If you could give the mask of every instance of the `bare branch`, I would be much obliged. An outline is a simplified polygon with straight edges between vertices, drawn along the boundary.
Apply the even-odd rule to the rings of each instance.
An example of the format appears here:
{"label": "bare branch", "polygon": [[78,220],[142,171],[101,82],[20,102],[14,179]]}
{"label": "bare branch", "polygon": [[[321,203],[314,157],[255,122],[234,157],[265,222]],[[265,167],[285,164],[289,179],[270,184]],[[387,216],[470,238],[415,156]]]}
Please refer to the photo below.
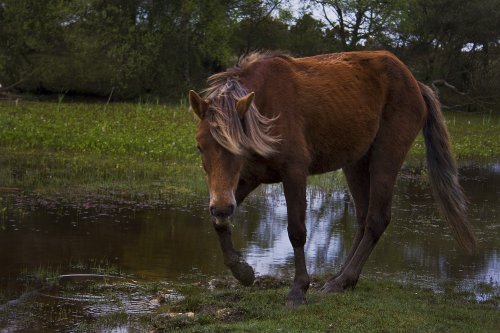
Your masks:
{"label": "bare branch", "polygon": [[336,24],[332,21],[330,19],[326,11],[325,5],[324,3],[320,4],[322,5],[323,15],[325,19],[332,27],[332,29],[335,25]]}
{"label": "bare branch", "polygon": [[439,88],[438,90],[437,85],[442,85],[450,89],[457,94],[464,96],[467,96],[468,94],[464,92],[457,90],[459,89],[449,83],[445,80],[443,79],[439,79],[441,80],[434,80],[431,85],[435,91],[439,93]]}
{"label": "bare branch", "polygon": [[442,105],[442,108],[450,110],[455,109],[460,109],[474,105],[482,109],[490,111],[492,106],[496,104],[488,101],[491,97],[482,96],[472,97],[468,93],[461,91],[453,85],[443,79],[438,80],[434,80],[431,84],[432,88],[439,94],[439,90],[437,86],[443,86],[449,89],[456,94],[465,97],[465,101],[464,103],[448,106],[450,105]]}
{"label": "bare branch", "polygon": [[8,86],[4,87],[0,86],[0,92],[9,92],[7,91],[11,90],[17,86],[27,80],[25,79],[27,78],[21,78],[21,79],[14,83]]}

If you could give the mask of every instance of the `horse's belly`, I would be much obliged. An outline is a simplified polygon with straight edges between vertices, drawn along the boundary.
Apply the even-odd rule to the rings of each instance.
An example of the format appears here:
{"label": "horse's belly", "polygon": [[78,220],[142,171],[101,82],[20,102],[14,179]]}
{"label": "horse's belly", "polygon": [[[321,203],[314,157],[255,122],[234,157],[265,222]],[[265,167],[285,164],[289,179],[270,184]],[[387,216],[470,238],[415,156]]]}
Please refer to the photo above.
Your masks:
{"label": "horse's belly", "polygon": [[329,140],[319,141],[311,144],[310,149],[311,156],[310,173],[313,174],[318,174],[336,170],[344,167],[362,158],[369,150],[376,136],[376,128],[372,128],[361,135],[357,136],[346,135],[332,134]]}
{"label": "horse's belly", "polygon": [[311,164],[310,169],[310,174],[319,174],[332,171],[337,170],[346,166],[362,158],[365,154],[366,150],[361,151],[352,151],[347,153],[341,154],[333,152],[329,154],[328,153],[320,154],[316,155]]}

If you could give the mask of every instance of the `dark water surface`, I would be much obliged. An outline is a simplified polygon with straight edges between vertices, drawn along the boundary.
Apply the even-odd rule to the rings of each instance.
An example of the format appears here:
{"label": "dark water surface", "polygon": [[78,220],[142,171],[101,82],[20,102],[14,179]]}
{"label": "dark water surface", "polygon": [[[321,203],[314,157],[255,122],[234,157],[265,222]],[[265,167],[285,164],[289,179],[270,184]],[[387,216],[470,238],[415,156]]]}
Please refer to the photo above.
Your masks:
{"label": "dark water surface", "polygon": [[[14,277],[22,271],[43,267],[60,267],[64,273],[69,264],[76,265],[97,260],[117,267],[122,271],[136,276],[176,279],[180,276],[197,272],[210,275],[226,273],[215,234],[210,223],[204,197],[191,204],[184,207],[142,208],[135,206],[90,203],[76,206],[55,204],[9,207],[8,212],[0,216],[0,276],[3,282],[10,277]],[[368,273],[399,274],[427,277],[431,279],[451,278],[461,280],[491,281],[500,283],[500,164],[484,168],[469,168],[461,170],[461,182],[470,201],[469,216],[479,239],[479,254],[473,257],[467,256],[459,249],[448,228],[440,219],[426,183],[411,177],[402,177],[398,183],[393,203],[392,222],[370,258],[364,271]],[[293,253],[286,231],[286,207],[280,184],[262,188],[241,207],[234,218],[233,239],[257,273],[278,275],[289,274],[293,271]],[[306,246],[308,270],[313,273],[333,272],[341,263],[348,251],[356,230],[354,207],[343,191],[330,193],[311,187],[308,192],[308,206],[307,217],[308,239]]]}
{"label": "dark water surface", "polygon": [[[228,273],[224,267],[216,236],[209,221],[205,198],[198,198],[183,207],[139,207],[135,205],[97,204],[91,200],[86,204],[75,205],[39,202],[27,205],[14,200],[7,205],[5,197],[0,217],[0,290],[14,289],[21,273],[42,268],[57,269],[60,274],[73,273],[91,263],[95,265],[112,266],[123,272],[138,278],[173,280],[192,274],[219,275]],[[500,284],[500,163],[485,167],[470,167],[461,170],[461,182],[470,201],[469,216],[478,236],[479,250],[477,256],[467,256],[459,249],[447,226],[440,220],[427,184],[418,177],[407,175],[399,179],[393,203],[392,222],[369,259],[363,272],[364,276],[387,276],[405,281],[433,286],[448,280],[465,287],[483,282]],[[286,207],[281,185],[262,187],[238,211],[234,219],[233,239],[257,273],[287,276],[293,274],[293,252],[286,232]],[[353,204],[343,191],[328,192],[310,186],[308,193],[308,206],[307,217],[308,239],[306,247],[308,269],[312,273],[334,273],[340,266],[350,247],[356,228]]]}

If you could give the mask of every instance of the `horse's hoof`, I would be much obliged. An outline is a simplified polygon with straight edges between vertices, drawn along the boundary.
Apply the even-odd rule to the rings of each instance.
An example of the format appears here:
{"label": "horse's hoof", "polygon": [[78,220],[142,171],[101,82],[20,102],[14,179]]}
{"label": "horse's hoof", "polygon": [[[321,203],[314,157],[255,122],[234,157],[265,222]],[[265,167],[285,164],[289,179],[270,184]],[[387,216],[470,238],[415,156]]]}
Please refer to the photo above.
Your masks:
{"label": "horse's hoof", "polygon": [[348,289],[353,289],[356,284],[356,282],[349,282],[343,279],[337,278],[333,278],[335,279],[331,279],[325,283],[325,285],[321,288],[321,292],[326,293],[335,293],[342,292]]}
{"label": "horse's hoof", "polygon": [[230,268],[233,275],[242,285],[247,286],[251,286],[253,283],[255,279],[255,274],[253,268],[245,262],[244,261],[240,261],[232,266]]}
{"label": "horse's hoof", "polygon": [[342,292],[346,289],[339,284],[332,282],[328,282],[321,288],[321,292],[326,293],[335,293]]}
{"label": "horse's hoof", "polygon": [[285,305],[288,307],[293,308],[297,307],[306,303],[305,293],[300,290],[296,290],[292,289],[287,295]]}

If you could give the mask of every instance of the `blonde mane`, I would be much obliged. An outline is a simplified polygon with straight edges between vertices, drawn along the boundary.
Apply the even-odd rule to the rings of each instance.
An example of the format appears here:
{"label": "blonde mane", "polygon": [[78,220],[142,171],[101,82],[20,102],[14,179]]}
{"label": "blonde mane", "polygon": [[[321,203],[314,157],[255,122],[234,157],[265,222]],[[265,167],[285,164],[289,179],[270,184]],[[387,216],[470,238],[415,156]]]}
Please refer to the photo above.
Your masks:
{"label": "blonde mane", "polygon": [[250,92],[239,82],[239,76],[249,65],[263,57],[269,56],[268,54],[252,53],[240,59],[237,65],[224,72],[213,75],[207,79],[209,86],[204,92],[204,97],[210,101],[210,108],[206,116],[209,122],[211,134],[217,142],[234,154],[241,155],[252,152],[265,157],[270,155],[276,151],[275,145],[280,139],[269,134],[272,125],[276,118],[267,118],[260,114],[255,104],[253,101],[242,119],[236,110],[237,101],[248,94]]}

